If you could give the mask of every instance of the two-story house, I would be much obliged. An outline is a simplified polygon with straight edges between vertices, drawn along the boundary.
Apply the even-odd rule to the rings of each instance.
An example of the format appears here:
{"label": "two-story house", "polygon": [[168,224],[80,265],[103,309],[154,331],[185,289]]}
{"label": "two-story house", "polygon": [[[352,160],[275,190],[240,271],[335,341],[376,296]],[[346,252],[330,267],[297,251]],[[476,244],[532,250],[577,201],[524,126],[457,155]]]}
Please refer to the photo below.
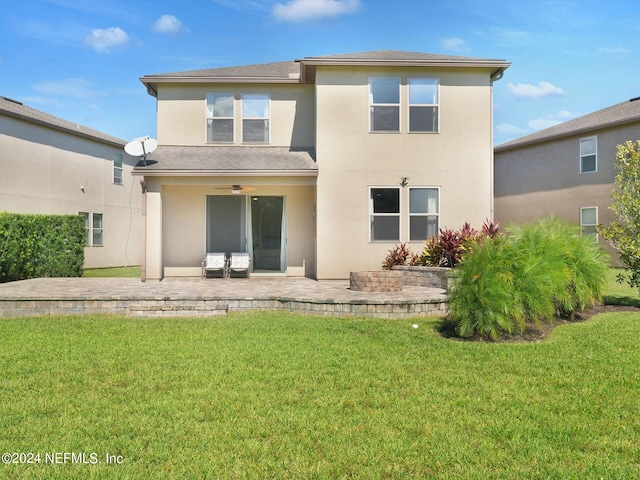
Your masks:
{"label": "two-story house", "polygon": [[84,267],[89,268],[141,265],[141,190],[130,174],[138,159],[126,154],[123,149],[125,142],[115,137],[37,110],[14,100],[0,97],[0,211],[41,214],[78,214],[84,217],[86,232],[85,238]]}
{"label": "two-story house", "polygon": [[[640,139],[640,98],[635,98],[577,118],[500,145],[495,148],[495,219],[501,223],[528,222],[536,218],[552,214],[572,223],[580,224],[584,233],[596,235],[596,224],[608,225],[615,218],[609,207],[611,203],[611,194],[614,188],[616,148],[619,144]],[[598,240],[614,254],[602,238]]]}
{"label": "two-story house", "polygon": [[395,51],[377,51],[353,54],[309,57],[294,61],[142,76],[141,81],[157,100],[158,147],[133,173],[141,177],[145,198],[145,246],[143,279],[200,275],[200,263],[206,252],[250,252],[253,273],[303,275],[320,279],[346,279],[355,270],[378,270],[387,251],[399,242],[407,242],[418,252],[424,240],[445,226],[459,227],[466,221],[478,226],[493,216],[492,85],[509,65],[507,61]]}

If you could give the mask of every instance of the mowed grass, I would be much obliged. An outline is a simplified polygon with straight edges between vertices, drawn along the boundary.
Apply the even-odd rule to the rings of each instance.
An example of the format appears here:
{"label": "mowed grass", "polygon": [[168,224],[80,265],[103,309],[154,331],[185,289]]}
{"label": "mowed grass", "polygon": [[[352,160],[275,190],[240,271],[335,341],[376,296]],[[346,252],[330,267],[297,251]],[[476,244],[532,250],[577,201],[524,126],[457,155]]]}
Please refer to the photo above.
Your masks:
{"label": "mowed grass", "polygon": [[[603,303],[609,305],[616,305],[640,307],[640,294],[639,289],[629,286],[628,281],[629,275],[625,270],[621,269],[610,268],[608,272],[607,282],[607,286],[603,300]],[[623,279],[622,283],[618,280],[619,277]]]}
{"label": "mowed grass", "polygon": [[[421,318],[407,320],[333,319],[268,311],[202,319],[133,319],[105,316],[10,319],[0,321],[0,452],[39,452],[44,463],[46,452],[96,453],[99,464],[0,464],[0,478],[94,479],[201,478],[242,479],[436,478],[449,479],[632,479],[640,476],[640,314],[631,312],[597,315],[586,322],[558,326],[542,343],[469,342],[443,338],[436,333],[437,319]],[[105,464],[105,454],[122,456],[122,464]]]}
{"label": "mowed grass", "polygon": [[131,266],[129,267],[119,267],[105,268],[85,269],[83,271],[83,277],[102,278],[141,278],[141,266]]}

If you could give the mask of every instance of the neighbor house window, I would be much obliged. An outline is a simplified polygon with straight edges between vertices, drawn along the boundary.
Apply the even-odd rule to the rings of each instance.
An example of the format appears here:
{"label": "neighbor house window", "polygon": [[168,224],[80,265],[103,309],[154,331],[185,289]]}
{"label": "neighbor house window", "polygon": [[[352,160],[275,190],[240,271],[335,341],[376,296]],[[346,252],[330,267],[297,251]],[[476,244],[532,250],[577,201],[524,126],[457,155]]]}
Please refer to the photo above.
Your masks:
{"label": "neighbor house window", "polygon": [[370,191],[370,241],[399,241],[400,237],[400,189],[393,187],[384,188],[372,187]]}
{"label": "neighbor house window", "polygon": [[207,142],[216,143],[232,143],[234,140],[234,98],[233,94],[224,93],[206,94],[207,106]]}
{"label": "neighbor house window", "polygon": [[79,212],[79,215],[83,217],[84,221],[85,230],[84,235],[84,245],[87,246],[91,246],[90,238],[91,228],[91,222],[90,224],[91,214],[88,212]]}
{"label": "neighbor house window", "polygon": [[103,246],[103,215],[100,213],[92,213],[92,246]]}
{"label": "neighbor house window", "polygon": [[422,241],[427,239],[432,236],[437,236],[439,225],[439,188],[409,188],[409,241]]}
{"label": "neighbor house window", "polygon": [[269,103],[269,95],[265,94],[244,94],[242,98],[242,143],[269,143],[270,110]]}
{"label": "neighbor house window", "polygon": [[114,155],[113,166],[113,184],[123,184],[123,155],[118,153]]}
{"label": "neighbor house window", "polygon": [[83,217],[85,226],[84,241],[85,246],[103,246],[103,216],[101,213],[87,212],[79,212],[78,214]]}
{"label": "neighbor house window", "polygon": [[583,235],[591,235],[597,239],[597,233],[596,228],[598,221],[598,214],[597,207],[585,207],[580,209],[580,222],[581,230]]}
{"label": "neighbor house window", "polygon": [[370,132],[400,132],[400,78],[392,77],[371,77],[370,82]]}
{"label": "neighbor house window", "polygon": [[439,82],[437,78],[409,78],[408,82],[409,86],[409,132],[438,132],[438,86]]}
{"label": "neighbor house window", "polygon": [[580,139],[580,173],[597,172],[597,136],[593,136]]}

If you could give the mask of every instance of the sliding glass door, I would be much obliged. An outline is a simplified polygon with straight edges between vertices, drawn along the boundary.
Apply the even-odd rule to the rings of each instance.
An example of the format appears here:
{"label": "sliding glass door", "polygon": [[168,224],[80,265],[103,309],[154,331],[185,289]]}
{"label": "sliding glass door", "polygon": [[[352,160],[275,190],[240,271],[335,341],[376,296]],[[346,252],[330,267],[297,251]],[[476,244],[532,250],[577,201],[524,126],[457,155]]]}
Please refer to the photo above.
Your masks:
{"label": "sliding glass door", "polygon": [[285,230],[284,197],[280,196],[211,195],[207,197],[207,233],[206,244],[208,252],[224,252],[227,256],[234,252],[249,252],[252,258],[251,268],[253,272],[284,272],[286,267],[285,256],[286,237]]}

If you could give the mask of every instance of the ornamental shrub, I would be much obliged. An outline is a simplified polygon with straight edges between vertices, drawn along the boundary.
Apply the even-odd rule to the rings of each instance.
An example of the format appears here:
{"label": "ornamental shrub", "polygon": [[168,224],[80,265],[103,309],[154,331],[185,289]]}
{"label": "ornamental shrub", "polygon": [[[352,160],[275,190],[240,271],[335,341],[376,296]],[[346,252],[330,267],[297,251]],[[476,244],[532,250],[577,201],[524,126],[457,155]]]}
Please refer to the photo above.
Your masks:
{"label": "ornamental shrub", "polygon": [[479,335],[496,340],[503,333],[523,332],[527,323],[551,322],[556,315],[572,315],[577,310],[586,308],[601,298],[606,280],[608,265],[607,256],[591,236],[581,235],[578,227],[551,217],[526,225],[515,225],[508,228],[505,236],[489,238],[472,246],[454,272],[452,288],[449,293],[449,305],[450,317],[456,327],[458,334],[464,337]]}
{"label": "ornamental shrub", "polygon": [[[612,200],[611,209],[616,217],[616,221],[612,222],[609,227],[598,226],[598,230],[617,250],[626,270],[630,273],[629,282],[630,286],[640,288],[640,139],[635,142],[628,141],[617,146],[616,161],[615,167],[617,172],[615,177],[616,189],[612,193]],[[618,277],[621,282],[622,277]]]}
{"label": "ornamental shrub", "polygon": [[84,259],[84,221],[79,215],[52,215],[18,214],[0,212],[0,282],[12,281],[38,277],[68,277],[81,276]]}
{"label": "ornamental shrub", "polygon": [[461,260],[464,255],[470,248],[473,243],[481,242],[485,238],[490,238],[498,235],[499,228],[499,224],[486,220],[480,232],[471,227],[470,223],[465,223],[461,229],[457,230],[453,230],[449,228],[441,228],[438,235],[431,237],[424,242],[424,247],[421,253],[415,259],[416,265],[422,265],[440,267],[455,267]]}

